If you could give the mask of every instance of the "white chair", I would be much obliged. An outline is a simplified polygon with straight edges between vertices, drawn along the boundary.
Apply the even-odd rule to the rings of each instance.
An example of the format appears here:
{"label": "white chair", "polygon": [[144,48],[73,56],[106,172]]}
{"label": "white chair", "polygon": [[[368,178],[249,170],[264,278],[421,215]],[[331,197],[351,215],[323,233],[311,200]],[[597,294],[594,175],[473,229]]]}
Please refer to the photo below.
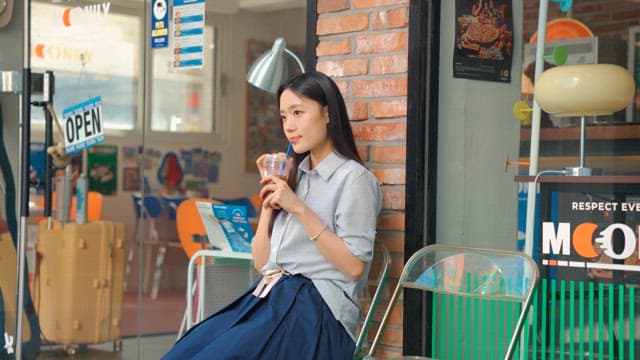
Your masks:
{"label": "white chair", "polygon": [[248,290],[251,285],[257,280],[258,275],[254,268],[251,253],[232,252],[206,249],[197,251],[191,258],[188,264],[186,298],[186,307],[179,333],[178,339],[193,326],[227,305]]}

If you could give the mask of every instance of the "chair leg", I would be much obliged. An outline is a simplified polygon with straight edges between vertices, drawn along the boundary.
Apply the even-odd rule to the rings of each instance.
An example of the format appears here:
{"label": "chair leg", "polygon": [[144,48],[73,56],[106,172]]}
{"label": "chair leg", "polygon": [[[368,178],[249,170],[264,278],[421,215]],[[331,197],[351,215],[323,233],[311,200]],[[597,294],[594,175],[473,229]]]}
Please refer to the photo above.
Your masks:
{"label": "chair leg", "polygon": [[166,251],[166,245],[159,245],[157,252],[155,264],[155,269],[153,277],[153,281],[151,291],[151,298],[155,300],[157,297],[159,290],[160,282],[162,274],[162,269],[165,257]]}
{"label": "chair leg", "polygon": [[127,290],[128,285],[128,281],[131,271],[131,266],[134,258],[135,246],[135,241],[129,248],[126,262],[124,278],[123,287],[123,291],[126,292]]}

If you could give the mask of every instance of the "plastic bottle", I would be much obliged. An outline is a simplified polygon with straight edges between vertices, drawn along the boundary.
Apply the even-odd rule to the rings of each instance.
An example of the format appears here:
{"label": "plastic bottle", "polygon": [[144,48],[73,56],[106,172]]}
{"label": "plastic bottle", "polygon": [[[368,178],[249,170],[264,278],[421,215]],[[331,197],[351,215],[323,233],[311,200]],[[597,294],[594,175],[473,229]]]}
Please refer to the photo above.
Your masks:
{"label": "plastic bottle", "polygon": [[88,181],[87,176],[83,174],[78,177],[76,184],[76,223],[81,224],[85,223],[87,220],[87,195]]}

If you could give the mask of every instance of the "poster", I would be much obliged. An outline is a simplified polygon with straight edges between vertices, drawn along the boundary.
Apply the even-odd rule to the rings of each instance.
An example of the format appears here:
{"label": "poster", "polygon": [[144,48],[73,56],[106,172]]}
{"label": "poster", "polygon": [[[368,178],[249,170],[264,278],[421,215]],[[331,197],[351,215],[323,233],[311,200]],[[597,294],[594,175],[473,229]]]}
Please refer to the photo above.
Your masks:
{"label": "poster", "polygon": [[456,0],[455,39],[453,61],[453,78],[460,78],[501,82],[511,82],[511,69],[513,53],[513,21],[511,0]]}
{"label": "poster", "polygon": [[151,12],[154,15],[151,19],[151,48],[164,48],[168,46],[168,6],[166,0],[153,0]]}
{"label": "poster", "polygon": [[585,193],[577,192],[557,192],[552,196],[553,208],[550,219],[544,219],[541,225],[540,258],[541,270],[547,272],[558,279],[581,281],[590,281],[640,284],[640,257],[638,251],[640,239],[637,231],[640,225],[640,196],[606,193]]}
{"label": "poster", "polygon": [[97,191],[104,195],[115,195],[117,183],[117,155],[118,151],[116,145],[98,145],[91,148],[87,149],[87,164],[89,183],[89,191]]}
{"label": "poster", "polygon": [[174,0],[173,5],[173,22],[172,36],[173,58],[173,69],[202,68],[204,64],[204,37],[205,15],[205,0]]}

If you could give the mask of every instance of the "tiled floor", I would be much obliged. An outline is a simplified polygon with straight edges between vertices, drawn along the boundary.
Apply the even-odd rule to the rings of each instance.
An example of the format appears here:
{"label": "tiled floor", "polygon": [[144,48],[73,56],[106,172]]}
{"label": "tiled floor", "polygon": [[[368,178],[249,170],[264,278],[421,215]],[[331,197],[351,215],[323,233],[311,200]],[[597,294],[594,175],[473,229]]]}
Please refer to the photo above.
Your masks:
{"label": "tiled floor", "polygon": [[44,346],[37,360],[67,359],[96,360],[109,360],[160,359],[162,355],[168,351],[176,340],[177,334],[166,334],[162,335],[147,336],[139,338],[126,338],[122,340],[122,347],[121,351],[113,351],[113,343],[109,343],[78,349],[74,356],[70,356],[62,346]]}
{"label": "tiled floor", "polygon": [[[113,351],[114,346],[113,342],[83,347],[78,348],[74,356],[69,355],[63,345],[48,345],[42,346],[38,360],[62,359],[131,360],[135,359],[150,360],[159,359],[175,342],[184,311],[185,303],[184,291],[165,291],[160,293],[156,300],[152,300],[147,296],[143,296],[139,301],[136,293],[125,293],[123,308],[123,321],[121,329],[123,337],[121,351]],[[138,332],[143,335],[139,338],[135,337]],[[136,309],[142,309],[141,313]]]}

